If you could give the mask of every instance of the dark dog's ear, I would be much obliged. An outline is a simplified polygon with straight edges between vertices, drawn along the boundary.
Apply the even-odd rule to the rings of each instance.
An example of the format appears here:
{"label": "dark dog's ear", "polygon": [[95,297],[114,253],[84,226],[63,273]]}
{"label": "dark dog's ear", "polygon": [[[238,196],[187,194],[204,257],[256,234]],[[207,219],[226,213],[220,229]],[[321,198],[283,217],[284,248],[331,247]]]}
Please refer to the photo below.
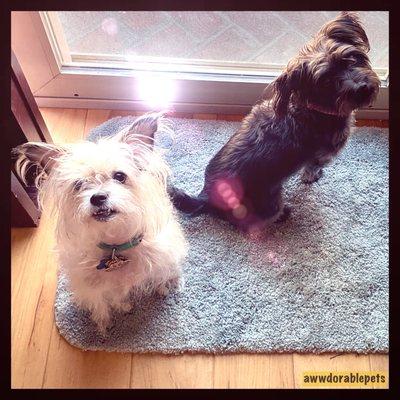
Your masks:
{"label": "dark dog's ear", "polygon": [[354,46],[362,48],[363,51],[368,52],[370,49],[370,45],[366,34],[361,23],[358,15],[354,12],[342,11],[335,19],[327,23],[321,30],[324,35],[337,41],[343,43],[350,44]]}
{"label": "dark dog's ear", "polygon": [[57,145],[40,142],[28,142],[17,147],[12,150],[12,155],[16,160],[16,170],[19,176],[25,181],[27,173],[30,167],[35,165],[40,167],[41,170],[48,174],[56,164],[58,157],[66,152],[66,149]]}
{"label": "dark dog's ear", "polygon": [[147,113],[137,118],[127,129],[120,133],[118,137],[119,140],[129,144],[136,144],[140,143],[144,144],[149,147],[153,147],[154,141],[154,136],[155,132],[159,129],[159,124],[162,117],[166,114],[166,110],[161,112],[157,112]]}
{"label": "dark dog's ear", "polygon": [[337,18],[338,19],[343,19],[348,21],[354,24],[359,25],[360,25],[360,20],[358,15],[356,12],[348,11],[341,11]]}
{"label": "dark dog's ear", "polygon": [[291,94],[293,90],[290,81],[289,74],[286,72],[284,72],[273,82],[272,86],[273,92],[272,103],[272,107],[277,117],[279,118],[283,117],[287,110]]}
{"label": "dark dog's ear", "polygon": [[279,118],[283,117],[286,113],[288,108],[289,102],[293,92],[295,92],[300,88],[307,69],[306,62],[299,62],[295,65],[288,65],[287,69],[272,83],[272,88],[273,92],[271,105],[277,117]]}

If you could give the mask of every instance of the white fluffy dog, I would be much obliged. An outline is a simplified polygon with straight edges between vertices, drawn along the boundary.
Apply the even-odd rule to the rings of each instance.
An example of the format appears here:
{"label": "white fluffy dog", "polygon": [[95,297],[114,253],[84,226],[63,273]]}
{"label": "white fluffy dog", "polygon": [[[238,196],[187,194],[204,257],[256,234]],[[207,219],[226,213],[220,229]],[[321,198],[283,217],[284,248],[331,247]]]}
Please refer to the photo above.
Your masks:
{"label": "white fluffy dog", "polygon": [[186,242],[176,218],[166,190],[166,181],[169,171],[161,156],[153,148],[153,134],[165,124],[161,113],[149,113],[138,118],[127,128],[111,137],[101,138],[96,142],[85,142],[62,146],[29,142],[15,149],[18,156],[16,168],[20,176],[25,180],[32,165],[40,165],[36,177],[40,203],[44,209],[51,208],[57,215],[56,236],[60,267],[68,277],[74,300],[78,306],[89,310],[100,331],[104,333],[110,321],[111,310],[129,311],[132,307],[128,300],[130,293],[141,294],[155,290],[166,296],[170,288],[180,287],[182,261],[186,253]]}

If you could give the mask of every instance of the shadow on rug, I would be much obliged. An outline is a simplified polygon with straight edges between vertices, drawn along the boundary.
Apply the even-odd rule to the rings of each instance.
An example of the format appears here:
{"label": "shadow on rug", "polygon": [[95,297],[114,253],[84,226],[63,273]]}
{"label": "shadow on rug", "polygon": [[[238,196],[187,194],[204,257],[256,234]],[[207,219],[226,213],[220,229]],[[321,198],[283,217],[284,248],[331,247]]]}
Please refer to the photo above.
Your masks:
{"label": "shadow on rug", "polygon": [[[172,293],[165,299],[156,295],[131,300],[136,303],[130,314],[114,314],[113,324],[105,338],[98,334],[88,314],[76,308],[71,302],[66,280],[60,275],[55,306],[56,323],[61,334],[73,345],[88,350],[177,353],[186,352],[222,353],[227,352],[355,352],[364,353],[388,351],[388,129],[356,128],[339,157],[328,167],[320,181],[310,186],[301,183],[298,176],[291,178],[285,188],[285,200],[292,208],[292,215],[285,223],[275,226],[258,237],[247,237],[224,222],[205,215],[192,219],[180,216],[189,244],[189,255],[184,265],[185,288],[180,293]],[[155,138],[161,147],[172,147],[165,156],[174,174],[173,180],[176,185],[195,195],[202,187],[204,169],[208,161],[240,125],[236,122],[173,119],[176,135],[173,145],[167,137]],[[95,129],[91,135],[105,134],[111,126],[129,124],[129,117],[110,121]]]}

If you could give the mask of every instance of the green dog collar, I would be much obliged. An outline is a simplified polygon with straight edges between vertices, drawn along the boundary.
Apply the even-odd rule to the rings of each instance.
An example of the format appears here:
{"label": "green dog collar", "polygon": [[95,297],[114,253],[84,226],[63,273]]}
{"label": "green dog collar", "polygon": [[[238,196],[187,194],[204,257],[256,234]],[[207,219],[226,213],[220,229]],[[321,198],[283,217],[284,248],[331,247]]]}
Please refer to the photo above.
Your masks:
{"label": "green dog collar", "polygon": [[104,250],[110,250],[114,252],[122,251],[127,250],[138,245],[142,240],[143,239],[143,235],[138,236],[134,237],[133,238],[126,242],[121,244],[109,244],[102,242],[97,245],[100,248]]}

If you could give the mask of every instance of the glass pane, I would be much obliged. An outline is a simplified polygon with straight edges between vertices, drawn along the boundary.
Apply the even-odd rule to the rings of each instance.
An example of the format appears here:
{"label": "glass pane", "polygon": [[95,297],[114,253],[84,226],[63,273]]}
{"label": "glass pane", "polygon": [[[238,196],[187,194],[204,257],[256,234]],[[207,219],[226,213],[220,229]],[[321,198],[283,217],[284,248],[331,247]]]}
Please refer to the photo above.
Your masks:
{"label": "glass pane", "polygon": [[[128,56],[133,57],[172,58],[188,62],[195,60],[211,61],[217,63],[253,64],[259,66],[285,65],[325,22],[335,17],[339,13],[330,11],[310,12],[128,12],[100,12],[87,11],[83,12],[57,12],[62,26],[66,41],[72,54],[94,54]],[[388,12],[365,11],[359,13],[370,41],[371,47],[370,57],[374,68],[388,69]]]}

